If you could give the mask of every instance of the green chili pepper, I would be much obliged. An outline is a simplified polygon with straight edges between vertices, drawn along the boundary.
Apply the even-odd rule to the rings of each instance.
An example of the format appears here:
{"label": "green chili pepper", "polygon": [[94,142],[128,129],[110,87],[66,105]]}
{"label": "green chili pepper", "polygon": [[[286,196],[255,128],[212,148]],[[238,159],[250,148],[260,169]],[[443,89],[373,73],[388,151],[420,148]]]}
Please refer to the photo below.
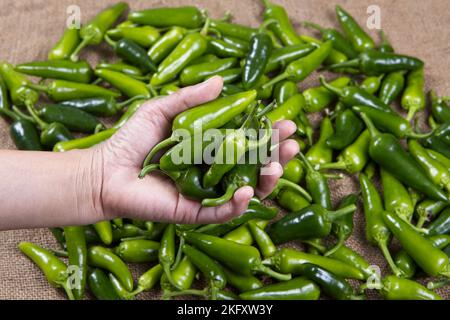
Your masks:
{"label": "green chili pepper", "polygon": [[[239,81],[241,77],[241,68],[232,68],[216,73],[215,75],[222,77],[222,78],[224,85],[225,85]],[[242,89],[240,89],[240,91],[245,91]],[[207,79],[211,77],[211,76],[207,78]]]}
{"label": "green chili pepper", "polygon": [[106,69],[96,69],[95,72],[96,75],[109,83],[114,87],[130,98],[138,96],[142,99],[150,98],[151,96],[150,92],[145,83],[128,76],[122,73]]}
{"label": "green chili pepper", "polygon": [[21,64],[17,65],[15,69],[19,72],[26,74],[43,78],[58,79],[83,83],[89,83],[92,81],[94,74],[89,64],[85,61],[74,62],[66,60],[50,60],[48,61],[39,61]]}
{"label": "green chili pepper", "polygon": [[117,55],[124,60],[133,65],[141,69],[146,73],[153,72],[157,70],[155,63],[151,60],[144,48],[143,48],[133,41],[129,39],[121,39],[116,42],[112,41],[108,36],[104,36],[106,41],[114,50]]}
{"label": "green chili pepper", "polygon": [[282,178],[290,181],[294,183],[298,184],[301,182],[305,175],[302,162],[298,159],[297,158],[293,158],[287,163],[283,169],[283,174]]}
{"label": "green chili pepper", "polygon": [[357,69],[362,73],[369,76],[405,70],[417,70],[423,67],[424,63],[420,60],[413,57],[392,53],[384,53],[376,51],[364,51],[366,52],[361,52],[357,58],[352,60],[329,66],[328,68],[332,70],[343,68],[353,68]]}
{"label": "green chili pepper", "polygon": [[438,161],[432,158],[422,146],[415,140],[409,140],[408,145],[410,153],[417,162],[423,169],[431,180],[438,186],[450,192],[450,173],[446,167]]}
{"label": "green chili pepper", "polygon": [[308,263],[304,263],[306,264],[301,265],[302,274],[309,279],[320,286],[324,293],[329,297],[340,300],[362,300],[364,297],[356,295],[352,287],[348,284],[346,280],[318,266]]}
{"label": "green chili pepper", "polygon": [[313,204],[296,212],[290,213],[271,225],[269,234],[274,243],[279,244],[287,242],[295,239],[304,240],[323,238],[327,236],[331,233],[332,223],[336,220],[355,211],[357,207],[353,204],[335,211],[330,211],[325,209],[319,205]]}
{"label": "green chili pepper", "polygon": [[160,246],[159,243],[151,240],[138,239],[134,240],[122,241],[118,246],[114,248],[114,253],[120,257],[123,261],[133,263],[152,262],[158,260],[158,251]]}
{"label": "green chili pepper", "polygon": [[366,278],[362,271],[348,264],[341,261],[318,255],[306,253],[289,248],[280,248],[275,255],[268,259],[264,260],[263,264],[274,266],[279,272],[297,274],[301,274],[301,266],[306,263],[311,263],[329,271],[343,278],[359,279],[361,280]]}
{"label": "green chili pepper", "polygon": [[267,116],[272,123],[276,123],[277,121],[286,120],[294,120],[300,112],[302,108],[305,104],[305,100],[302,94],[296,94],[287,100],[287,101],[268,113]]}
{"label": "green chili pepper", "polygon": [[445,166],[450,169],[450,159],[440,153],[435,151],[431,149],[425,149],[429,156],[431,157]]}
{"label": "green chili pepper", "polygon": [[171,269],[172,264],[175,262],[175,224],[169,224],[165,229],[162,238],[161,238],[159,251],[158,253],[159,261],[164,271],[164,273],[170,283],[175,287],[177,287],[177,285],[172,278]]}
{"label": "green chili pepper", "polygon": [[119,72],[136,79],[139,80],[148,80],[148,77],[144,76],[141,70],[137,67],[119,61],[119,62],[114,63],[100,62],[100,63],[96,65],[96,69],[105,69],[114,71]]}
{"label": "green chili pepper", "polygon": [[393,113],[391,108],[376,97],[365,90],[354,86],[348,86],[341,89],[327,83],[323,77],[324,76],[320,76],[319,79],[322,85],[330,91],[334,93],[339,97],[341,102],[346,106],[350,108],[354,106],[366,106],[375,109],[387,112]]}
{"label": "green chili pepper", "polygon": [[435,92],[432,89],[429,94],[431,99],[432,104],[431,105],[431,112],[435,120],[440,123],[450,122],[450,108],[448,104],[447,103],[450,99],[446,98],[441,98],[437,96]]}
{"label": "green chili pepper", "polygon": [[263,4],[265,8],[264,12],[263,17],[265,21],[274,20],[278,23],[271,24],[269,29],[273,31],[275,34],[282,42],[285,46],[298,44],[302,43],[302,41],[297,34],[293,26],[290,21],[286,11],[282,6],[271,3],[269,0],[262,0]]}
{"label": "green chili pepper", "polygon": [[448,208],[441,212],[437,219],[432,222],[428,227],[429,233],[431,235],[444,234],[449,233],[450,229],[450,208]]}
{"label": "green chili pepper", "polygon": [[231,23],[225,21],[219,20],[211,20],[211,28],[217,30],[221,35],[229,37],[234,37],[238,39],[250,42],[251,37],[257,33],[257,30],[243,25]]}
{"label": "green chili pepper", "polygon": [[372,94],[376,94],[379,89],[381,85],[381,82],[384,76],[384,74],[382,74],[378,76],[371,76],[367,77],[361,82],[360,87],[361,88]]}
{"label": "green chili pepper", "polygon": [[123,227],[118,228],[114,228],[112,231],[113,242],[126,241],[130,239],[136,240],[137,238],[142,239],[146,239],[151,238],[150,233],[145,230],[143,230],[136,226],[132,224],[127,223],[122,226]]}
{"label": "green chili pepper", "polygon": [[336,150],[340,150],[345,148],[352,144],[360,135],[364,128],[364,123],[349,109],[339,112],[335,121],[335,133],[330,137],[326,141],[327,146],[331,148]]}
{"label": "green chili pepper", "polygon": [[130,291],[126,289],[122,283],[113,275],[115,274],[110,273],[109,276],[109,278],[114,289],[120,300],[133,300],[135,296],[131,295]]}
{"label": "green chili pepper", "polygon": [[441,275],[449,277],[450,273],[450,267],[449,260],[446,254],[439,249],[435,248],[430,241],[425,238],[418,233],[408,224],[394,214],[384,211],[382,212],[382,217],[386,225],[393,234],[399,241],[404,249],[418,265],[420,267],[429,275],[434,276]]}
{"label": "green chili pepper", "polygon": [[204,15],[199,9],[193,6],[186,6],[182,7],[177,7],[171,8],[165,7],[148,9],[140,11],[132,12],[128,15],[128,19],[134,23],[162,28],[176,26],[183,27],[189,29],[195,29],[201,27],[204,21]]}
{"label": "green chili pepper", "polygon": [[381,198],[377,190],[372,182],[365,174],[361,173],[359,177],[364,209],[364,213],[366,221],[366,233],[365,233],[367,241],[372,245],[378,246],[381,250],[393,273],[400,276],[401,272],[395,264],[388,249],[388,245],[390,238],[390,232],[382,218],[383,212],[383,206]]}
{"label": "green chili pepper", "polygon": [[106,274],[100,269],[94,268],[89,274],[87,281],[90,290],[98,300],[118,300],[120,299],[113,287],[110,280]]}
{"label": "green chili pepper", "polygon": [[268,258],[272,256],[276,252],[276,248],[270,237],[263,229],[259,228],[255,222],[250,220],[247,224],[247,225],[252,235],[252,236],[256,242],[261,253],[264,258]]}
{"label": "green chili pepper", "polygon": [[415,209],[418,217],[418,220],[416,225],[419,229],[423,226],[426,221],[430,221],[431,220],[441,212],[448,204],[445,202],[426,199],[421,202],[417,205]]}
{"label": "green chili pepper", "polygon": [[58,107],[66,107],[78,109],[96,116],[109,117],[116,115],[120,111],[127,106],[134,102],[138,100],[142,100],[141,96],[138,96],[119,103],[114,98],[110,97],[106,97],[90,98],[69,100],[58,103]]}
{"label": "green chili pepper", "polygon": [[359,25],[354,19],[354,18],[338,5],[335,8],[337,18],[339,22],[342,29],[352,45],[355,50],[359,52],[362,52],[370,50],[375,49],[375,43],[371,38]]}
{"label": "green chili pepper", "polygon": [[323,44],[308,55],[295,61],[288,64],[284,72],[274,78],[262,87],[266,87],[274,84],[280,81],[287,79],[292,81],[297,82],[303,81],[306,77],[318,68],[327,57],[329,54],[332,46],[331,42],[326,42]]}
{"label": "green chili pepper", "polygon": [[78,56],[82,49],[89,45],[97,45],[101,43],[106,32],[110,28],[126,9],[128,9],[128,5],[124,2],[120,2],[107,8],[101,12],[97,15],[80,29],[79,34],[81,38],[81,41],[72,53],[70,57],[71,61],[78,61]]}
{"label": "green chili pepper", "polygon": [[[333,92],[327,89],[323,86],[316,87],[307,88],[303,93],[304,98],[305,96],[306,104],[304,110],[307,112],[317,112],[322,110],[328,106],[332,103],[337,100],[338,96]],[[347,77],[340,77],[330,82],[331,85],[337,88],[344,88],[349,84],[351,79]]]}
{"label": "green chili pepper", "polygon": [[244,58],[247,52],[243,49],[233,44],[220,39],[209,37],[206,39],[208,40],[207,47],[207,52],[211,53],[223,58],[231,57],[240,58]]}
{"label": "green chili pepper", "polygon": [[[341,52],[336,50],[333,48],[331,48],[330,52],[326,59],[324,60],[324,64],[327,65],[331,65],[344,62],[348,60],[348,57]],[[304,35],[300,35],[300,39],[306,43],[314,45],[316,48],[321,46],[324,42],[312,37]],[[357,73],[357,70],[355,70],[347,69],[348,73],[355,74]]]}
{"label": "green chili pepper", "polygon": [[279,105],[283,105],[288,99],[295,95],[299,93],[298,88],[296,83],[291,81],[284,81],[277,83],[274,88],[274,95],[273,93],[274,98]]}
{"label": "green chili pepper", "polygon": [[45,92],[49,97],[51,99],[55,101],[61,101],[84,98],[105,97],[112,97],[117,98],[120,94],[116,92],[100,87],[96,85],[79,83],[62,80],[54,80],[48,84],[42,85],[31,83],[26,84],[26,86],[34,90]]}
{"label": "green chili pepper", "polygon": [[158,264],[151,268],[139,277],[138,281],[138,285],[136,289],[132,292],[129,294],[134,296],[140,293],[141,292],[150,290],[160,281],[161,277],[163,274],[163,269],[160,264]]}
{"label": "green chili pepper", "polygon": [[[209,129],[215,128],[219,128],[224,125],[233,118],[245,111],[248,106],[256,99],[256,91],[252,90],[221,98],[215,100],[185,111],[177,115],[172,124],[172,133],[178,129],[183,129],[188,130],[190,134],[195,134],[196,130],[200,129],[198,126],[201,124],[201,129],[204,132]],[[154,155],[159,151],[164,148],[171,145],[176,141],[174,137],[170,137],[157,144],[148,154],[144,162],[144,167],[149,164]]]}
{"label": "green chili pepper", "polygon": [[227,43],[228,43],[237,47],[246,52],[248,52],[250,47],[249,41],[238,39],[240,38],[237,38],[229,36],[224,36],[222,35],[221,39]]}
{"label": "green chili pepper", "polygon": [[55,144],[53,148],[53,151],[61,152],[76,149],[84,149],[89,148],[93,146],[110,138],[118,129],[111,128],[92,135],[72,140],[66,141],[62,141]]}
{"label": "green chili pepper", "polygon": [[279,205],[290,212],[293,212],[298,211],[310,205],[310,202],[300,195],[297,192],[290,189],[284,189],[286,190],[281,190],[277,195],[276,200]]}
{"label": "green chili pepper", "polygon": [[231,68],[235,66],[237,62],[236,58],[227,58],[225,59],[218,59],[212,62],[207,62],[200,64],[187,67],[180,73],[180,83],[185,86],[192,85],[199,83],[203,81],[209,77],[213,76],[223,71]]}
{"label": "green chili pepper", "polygon": [[43,149],[39,135],[34,123],[26,119],[16,118],[10,127],[9,131],[12,139],[17,149],[22,150],[34,150],[39,151]]}
{"label": "green chili pepper", "polygon": [[302,44],[298,44],[284,47],[273,50],[270,56],[266,66],[265,72],[268,73],[279,69],[285,65],[304,57],[314,51],[317,47],[310,44],[306,44],[300,43]]}
{"label": "green chili pepper", "polygon": [[422,141],[424,145],[424,146],[437,152],[448,158],[450,158],[450,151],[449,144],[440,137],[435,135],[431,135],[431,136],[423,140]]}
{"label": "green chili pepper", "polygon": [[436,127],[433,136],[434,136],[445,143],[446,144],[450,146],[450,122],[445,122]]}
{"label": "green chili pepper", "polygon": [[216,260],[222,263],[232,270],[243,275],[250,275],[254,272],[258,272],[266,274],[276,279],[283,281],[289,280],[292,276],[285,274],[281,274],[274,271],[262,264],[259,251],[255,248],[250,246],[240,244],[213,236],[203,234],[195,232],[182,232],[181,235],[186,241]]}
{"label": "green chili pepper", "polygon": [[423,286],[417,282],[412,280],[399,278],[391,275],[384,278],[381,284],[380,292],[383,297],[388,300],[441,300],[441,297],[437,294]]}
{"label": "green chili pepper", "polygon": [[272,50],[273,45],[269,35],[263,31],[268,25],[274,24],[275,20],[266,20],[261,26],[258,33],[252,36],[250,40],[249,51],[246,57],[244,66],[242,70],[242,82],[244,89],[248,89],[253,87],[257,84],[259,79],[264,73],[270,57]]}
{"label": "green chili pepper", "polygon": [[385,170],[381,169],[380,171],[383,190],[384,204],[385,209],[390,212],[395,213],[405,221],[409,223],[411,219],[414,212],[414,206],[411,198],[407,190],[400,181],[398,181],[395,177]]}
{"label": "green chili pepper", "polygon": [[106,34],[113,40],[118,40],[123,38],[130,40],[134,42],[140,46],[145,48],[149,48],[153,44],[156,42],[160,35],[158,30],[150,26],[144,26],[140,27],[125,27],[113,29],[108,30]]}
{"label": "green chili pepper", "polygon": [[334,130],[331,121],[329,117],[325,117],[322,121],[320,127],[320,134],[319,138],[313,146],[309,149],[305,155],[308,160],[312,165],[316,165],[326,163],[330,163],[332,160],[332,154],[333,150],[328,146],[327,142],[329,138],[333,136]]}
{"label": "green chili pepper", "polygon": [[154,86],[161,85],[170,81],[177,76],[178,73],[191,61],[203,55],[207,48],[207,42],[204,36],[199,33],[193,33],[185,36],[181,42],[176,47],[159,65],[157,73],[153,75],[150,84]]}
{"label": "green chili pepper", "polygon": [[133,288],[133,279],[131,274],[124,262],[116,255],[109,250],[105,248],[98,246],[93,246],[88,249],[88,261],[89,265],[107,270],[114,274],[127,291],[131,291]]}
{"label": "green chili pepper", "polygon": [[80,40],[79,29],[72,27],[67,29],[66,29],[61,37],[51,50],[48,53],[48,60],[57,60],[68,59],[73,52],[79,44]]}
{"label": "green chili pepper", "polygon": [[180,89],[181,88],[177,86],[172,84],[166,84],[168,85],[164,85],[160,90],[160,95],[169,95],[174,93]]}
{"label": "green chili pepper", "polygon": [[148,51],[148,55],[154,63],[158,63],[168,56],[171,52],[178,44],[182,40],[186,33],[186,30],[183,28],[174,26],[155,42]]}
{"label": "green chili pepper", "polygon": [[[248,245],[252,245],[254,241],[254,240],[246,224],[244,224],[239,227],[231,231],[222,237],[224,238],[224,239],[235,242],[241,244]],[[267,227],[269,221],[267,220],[255,220],[256,224],[261,228],[263,228]]]}
{"label": "green chili pepper", "polygon": [[25,76],[15,71],[12,65],[6,62],[0,62],[0,75],[4,81],[9,91],[11,100],[12,103],[17,106],[29,105],[33,105],[37,102],[39,98],[39,94],[34,90],[27,87],[30,82]]}
{"label": "green chili pepper", "polygon": [[239,274],[233,272],[226,268],[222,268],[226,276],[227,282],[227,283],[235,288],[240,292],[245,292],[261,288],[263,285],[261,281],[259,279],[252,275],[246,276]]}
{"label": "green chili pepper", "polygon": [[405,71],[395,71],[397,72],[392,72],[386,75],[383,79],[379,93],[379,98],[384,104],[388,105],[396,99],[402,92],[405,85]]}
{"label": "green chili pepper", "polygon": [[315,283],[303,277],[299,277],[294,279],[280,283],[268,285],[261,288],[239,294],[239,298],[245,300],[318,300],[320,296],[320,289]]}
{"label": "green chili pepper", "polygon": [[423,67],[414,70],[409,73],[407,77],[406,86],[403,92],[401,102],[401,106],[409,112],[406,118],[409,122],[413,118],[416,112],[421,110],[425,108],[426,101],[424,89],[424,72]]}
{"label": "green chili pepper", "polygon": [[106,220],[107,221],[101,221],[94,224],[93,225],[93,226],[102,242],[107,245],[111,244],[113,240],[112,227],[110,221]]}
{"label": "green chili pepper", "polygon": [[77,278],[79,282],[79,287],[73,288],[73,292],[75,299],[82,300],[84,296],[84,291],[86,283],[87,271],[87,252],[86,241],[84,232],[84,228],[79,226],[74,226],[70,227],[64,227],[64,234],[69,260],[69,265],[78,267],[77,271],[76,269]]}
{"label": "green chili pepper", "polygon": [[429,198],[437,200],[448,201],[447,197],[427,176],[419,164],[417,164],[410,154],[405,151],[397,138],[390,134],[381,133],[376,129],[371,121],[365,114],[361,114],[362,117],[371,134],[371,141],[369,147],[369,156],[384,169],[406,185],[427,195]]}
{"label": "green chili pepper", "polygon": [[70,300],[74,299],[72,292],[68,285],[67,280],[68,276],[67,271],[67,266],[59,259],[55,256],[49,251],[36,245],[29,242],[21,242],[18,246],[19,250],[25,255],[29,258],[42,270],[48,281],[51,285],[57,287],[61,287],[64,289]]}

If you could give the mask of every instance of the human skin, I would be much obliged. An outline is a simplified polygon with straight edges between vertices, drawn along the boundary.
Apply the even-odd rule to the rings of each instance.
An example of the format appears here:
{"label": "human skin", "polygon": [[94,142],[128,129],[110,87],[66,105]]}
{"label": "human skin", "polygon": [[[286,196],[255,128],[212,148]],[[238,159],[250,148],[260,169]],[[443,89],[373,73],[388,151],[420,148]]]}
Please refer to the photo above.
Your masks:
{"label": "human skin", "polygon": [[187,109],[217,98],[220,94],[223,83],[221,77],[215,77],[198,85],[182,89],[170,96],[151,100],[141,106],[134,116],[114,135],[105,142],[86,150],[75,150],[63,153],[7,150],[0,151],[0,204],[0,230],[89,224],[118,217],[136,218],[146,220],[179,223],[221,223],[243,213],[253,195],[263,198],[270,194],[282,174],[282,168],[299,150],[296,142],[287,138],[295,132],[295,124],[290,121],[282,121],[275,124],[273,129],[278,129],[280,142],[279,147],[279,162],[270,162],[264,175],[260,176],[258,187],[254,190],[250,187],[243,187],[236,191],[232,200],[222,206],[203,208],[199,202],[185,198],[179,194],[171,180],[160,174],[151,174],[142,179],[137,179],[144,159],[151,148],[157,143],[170,135],[171,121],[177,114]]}

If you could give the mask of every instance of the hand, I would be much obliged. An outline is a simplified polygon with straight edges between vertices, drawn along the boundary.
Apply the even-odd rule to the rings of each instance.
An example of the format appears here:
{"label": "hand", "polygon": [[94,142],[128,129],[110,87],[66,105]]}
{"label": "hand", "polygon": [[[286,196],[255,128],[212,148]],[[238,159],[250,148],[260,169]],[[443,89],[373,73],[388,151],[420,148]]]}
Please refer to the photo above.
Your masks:
{"label": "hand", "polygon": [[185,198],[179,194],[171,180],[161,174],[151,174],[142,179],[138,179],[142,164],[149,150],[156,144],[170,135],[172,119],[184,110],[218,98],[223,85],[221,77],[215,77],[203,83],[193,86],[184,88],[169,96],[153,99],[142,105],[133,117],[109,140],[97,147],[96,157],[101,159],[103,171],[100,201],[105,219],[109,219],[120,216],[131,217],[146,220],[179,223],[218,223],[223,222],[241,214],[246,210],[249,202],[254,193],[262,199],[271,193],[283,171],[283,166],[299,151],[296,141],[286,139],[295,132],[296,128],[294,123],[290,121],[282,121],[275,124],[274,128],[279,129],[280,145],[280,162],[272,162],[267,165],[270,169],[270,175],[261,175],[258,188],[254,190],[250,187],[243,187],[236,191],[231,201],[219,207],[202,207],[199,202]]}

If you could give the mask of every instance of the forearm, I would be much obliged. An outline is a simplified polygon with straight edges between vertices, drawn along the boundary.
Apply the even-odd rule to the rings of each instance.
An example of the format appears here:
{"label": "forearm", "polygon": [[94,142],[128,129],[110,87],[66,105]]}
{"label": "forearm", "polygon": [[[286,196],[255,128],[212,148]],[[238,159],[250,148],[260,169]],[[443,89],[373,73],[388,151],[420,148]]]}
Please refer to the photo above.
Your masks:
{"label": "forearm", "polygon": [[0,151],[0,176],[2,180],[0,184],[0,230],[26,228],[86,224],[101,220],[103,213],[101,202],[101,183],[102,163],[100,149],[91,150],[76,150],[65,153],[37,152],[4,150]]}

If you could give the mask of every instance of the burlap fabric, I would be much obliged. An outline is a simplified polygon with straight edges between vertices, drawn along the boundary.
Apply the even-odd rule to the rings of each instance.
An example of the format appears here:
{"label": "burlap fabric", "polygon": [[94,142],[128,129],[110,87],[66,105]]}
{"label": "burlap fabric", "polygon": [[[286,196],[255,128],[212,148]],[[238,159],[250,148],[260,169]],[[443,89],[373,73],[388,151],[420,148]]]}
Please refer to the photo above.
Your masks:
{"label": "burlap fabric", "polygon": [[[450,69],[450,6],[447,0],[431,0],[427,1],[413,0],[377,0],[377,4],[381,10],[381,24],[397,51],[420,57],[426,62],[426,89],[434,88],[440,94],[450,95],[450,77],[447,73]],[[2,0],[0,6],[0,59],[15,63],[46,59],[47,52],[60,36],[65,27],[67,6],[75,4],[81,8],[82,21],[86,21],[102,9],[116,0],[89,1],[85,0]],[[19,241],[32,241],[45,247],[56,248],[56,243],[47,229],[0,232],[0,299],[65,299],[64,294],[49,285],[42,274],[33,264],[18,252],[16,246]],[[334,14],[334,4],[339,3],[364,24],[367,16],[367,7],[375,3],[369,0],[360,1],[292,0],[276,0],[285,6],[290,16],[302,33],[310,32],[300,27],[299,22],[306,19],[328,26],[336,27],[337,23]],[[231,11],[236,22],[256,26],[261,22],[262,7],[258,0],[230,0],[226,1],[212,0],[206,1],[183,0],[137,1],[129,0],[130,7],[134,10],[155,6],[177,6],[191,4],[207,9],[211,16],[220,17],[227,11]],[[386,265],[378,249],[369,246],[364,237],[364,219],[360,209],[355,216],[355,231],[348,244],[359,252],[373,264],[379,265],[386,274]],[[349,177],[336,182],[332,182],[333,200],[336,201],[345,195],[358,189],[358,181],[353,177]],[[83,53],[94,66],[99,59],[111,56],[111,52],[105,45],[95,48],[89,48]],[[8,133],[8,124],[0,118],[0,148],[13,149],[14,147]],[[299,85],[302,89],[317,84],[317,76],[312,76]],[[142,299],[158,299],[158,291],[140,295]],[[148,266],[132,266],[135,277],[144,271]],[[450,289],[438,291],[446,298],[450,298]],[[376,31],[371,31],[372,37],[377,38]]]}

